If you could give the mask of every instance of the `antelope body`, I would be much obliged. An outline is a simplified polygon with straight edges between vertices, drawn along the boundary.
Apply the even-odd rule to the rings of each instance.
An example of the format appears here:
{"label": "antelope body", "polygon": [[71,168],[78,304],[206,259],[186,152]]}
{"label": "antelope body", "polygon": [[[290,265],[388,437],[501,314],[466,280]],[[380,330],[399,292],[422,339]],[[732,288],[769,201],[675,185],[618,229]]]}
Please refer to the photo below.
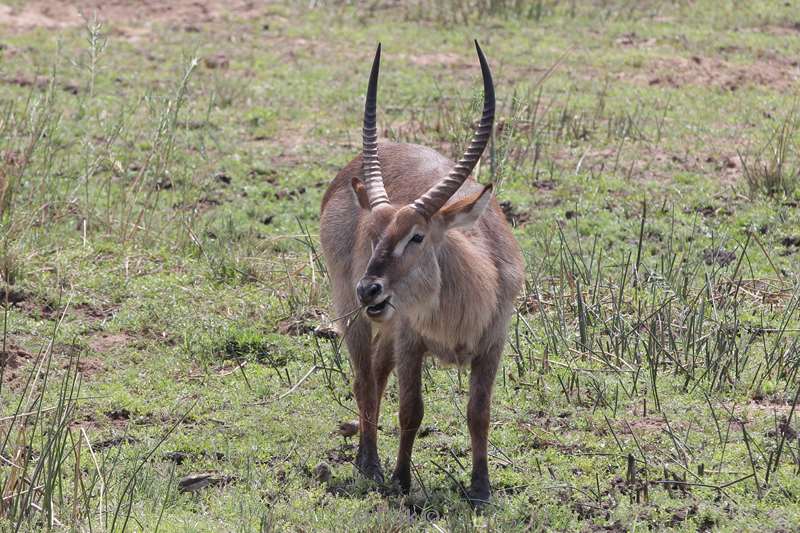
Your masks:
{"label": "antelope body", "polygon": [[336,315],[353,317],[343,331],[354,371],[354,391],[359,411],[360,438],[356,466],[367,477],[384,482],[377,450],[377,427],[381,399],[391,370],[396,370],[399,395],[400,446],[392,480],[406,493],[410,487],[410,460],[414,440],[423,416],[421,374],[424,355],[432,354],[445,363],[470,366],[470,396],[467,415],[472,447],[472,478],[468,496],[475,504],[487,501],[490,495],[487,450],[491,393],[516,295],[523,283],[523,263],[520,250],[489,186],[484,187],[468,177],[488,142],[494,115],[494,91],[489,67],[476,41],[484,84],[484,111],[469,148],[457,164],[431,149],[413,144],[377,143],[376,99],[380,54],[380,44],[373,63],[365,106],[363,152],[340,171],[326,191],[321,207],[320,238],[332,285]]}

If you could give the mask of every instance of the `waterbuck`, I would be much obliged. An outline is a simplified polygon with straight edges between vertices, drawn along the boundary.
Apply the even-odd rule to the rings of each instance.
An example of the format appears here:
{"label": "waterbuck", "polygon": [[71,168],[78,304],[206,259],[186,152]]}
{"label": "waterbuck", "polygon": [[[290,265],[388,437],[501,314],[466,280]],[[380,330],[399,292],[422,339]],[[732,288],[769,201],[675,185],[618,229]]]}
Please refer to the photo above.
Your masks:
{"label": "waterbuck", "polygon": [[431,353],[444,363],[470,367],[470,395],[467,414],[472,450],[472,475],[468,498],[478,505],[490,499],[487,451],[491,393],[515,299],[523,284],[524,268],[520,250],[489,186],[482,186],[469,177],[490,138],[496,107],[491,71],[480,47],[475,41],[484,85],[483,115],[466,152],[456,164],[434,150],[419,145],[377,142],[376,99],[381,48],[378,44],[370,75],[364,112],[362,153],[340,171],[325,192],[321,208],[320,239],[332,286],[336,315],[352,317],[343,332],[354,371],[354,391],[359,411],[360,435],[356,466],[367,477],[382,483],[384,479],[377,450],[377,431],[380,403],[390,372],[395,368],[399,394],[400,444],[392,480],[404,492],[410,491],[412,446],[423,416],[421,376],[424,355]]}

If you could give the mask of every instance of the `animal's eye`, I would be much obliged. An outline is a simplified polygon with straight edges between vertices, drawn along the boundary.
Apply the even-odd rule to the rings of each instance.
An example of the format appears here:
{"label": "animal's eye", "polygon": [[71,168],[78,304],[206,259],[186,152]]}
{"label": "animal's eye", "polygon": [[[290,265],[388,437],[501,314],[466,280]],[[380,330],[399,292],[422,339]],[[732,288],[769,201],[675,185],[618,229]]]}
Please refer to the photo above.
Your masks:
{"label": "animal's eye", "polygon": [[420,234],[414,234],[410,241],[416,243],[420,243],[423,241],[424,237],[424,235]]}

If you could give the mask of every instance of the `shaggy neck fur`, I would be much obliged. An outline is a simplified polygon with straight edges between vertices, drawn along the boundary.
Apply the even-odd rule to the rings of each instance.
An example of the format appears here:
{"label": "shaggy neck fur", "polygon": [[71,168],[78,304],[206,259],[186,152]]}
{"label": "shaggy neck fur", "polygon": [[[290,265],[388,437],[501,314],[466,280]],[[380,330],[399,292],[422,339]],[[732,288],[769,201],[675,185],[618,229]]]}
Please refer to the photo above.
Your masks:
{"label": "shaggy neck fur", "polygon": [[439,283],[431,287],[432,291],[439,288],[434,298],[426,301],[424,306],[415,307],[406,315],[413,329],[426,338],[449,350],[457,352],[471,352],[475,347],[494,317],[494,311],[497,307],[498,273],[490,259],[491,251],[486,249],[484,241],[476,236],[468,238],[459,231],[449,231],[437,255]]}

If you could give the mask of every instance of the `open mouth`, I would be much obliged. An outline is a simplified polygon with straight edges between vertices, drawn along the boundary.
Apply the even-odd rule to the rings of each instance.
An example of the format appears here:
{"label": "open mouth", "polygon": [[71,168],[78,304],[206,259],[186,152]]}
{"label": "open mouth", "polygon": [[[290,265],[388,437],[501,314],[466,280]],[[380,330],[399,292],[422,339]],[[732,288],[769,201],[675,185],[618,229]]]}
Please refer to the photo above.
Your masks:
{"label": "open mouth", "polygon": [[367,307],[366,310],[367,315],[371,317],[376,317],[381,315],[386,309],[389,305],[391,297],[387,297],[379,303]]}

